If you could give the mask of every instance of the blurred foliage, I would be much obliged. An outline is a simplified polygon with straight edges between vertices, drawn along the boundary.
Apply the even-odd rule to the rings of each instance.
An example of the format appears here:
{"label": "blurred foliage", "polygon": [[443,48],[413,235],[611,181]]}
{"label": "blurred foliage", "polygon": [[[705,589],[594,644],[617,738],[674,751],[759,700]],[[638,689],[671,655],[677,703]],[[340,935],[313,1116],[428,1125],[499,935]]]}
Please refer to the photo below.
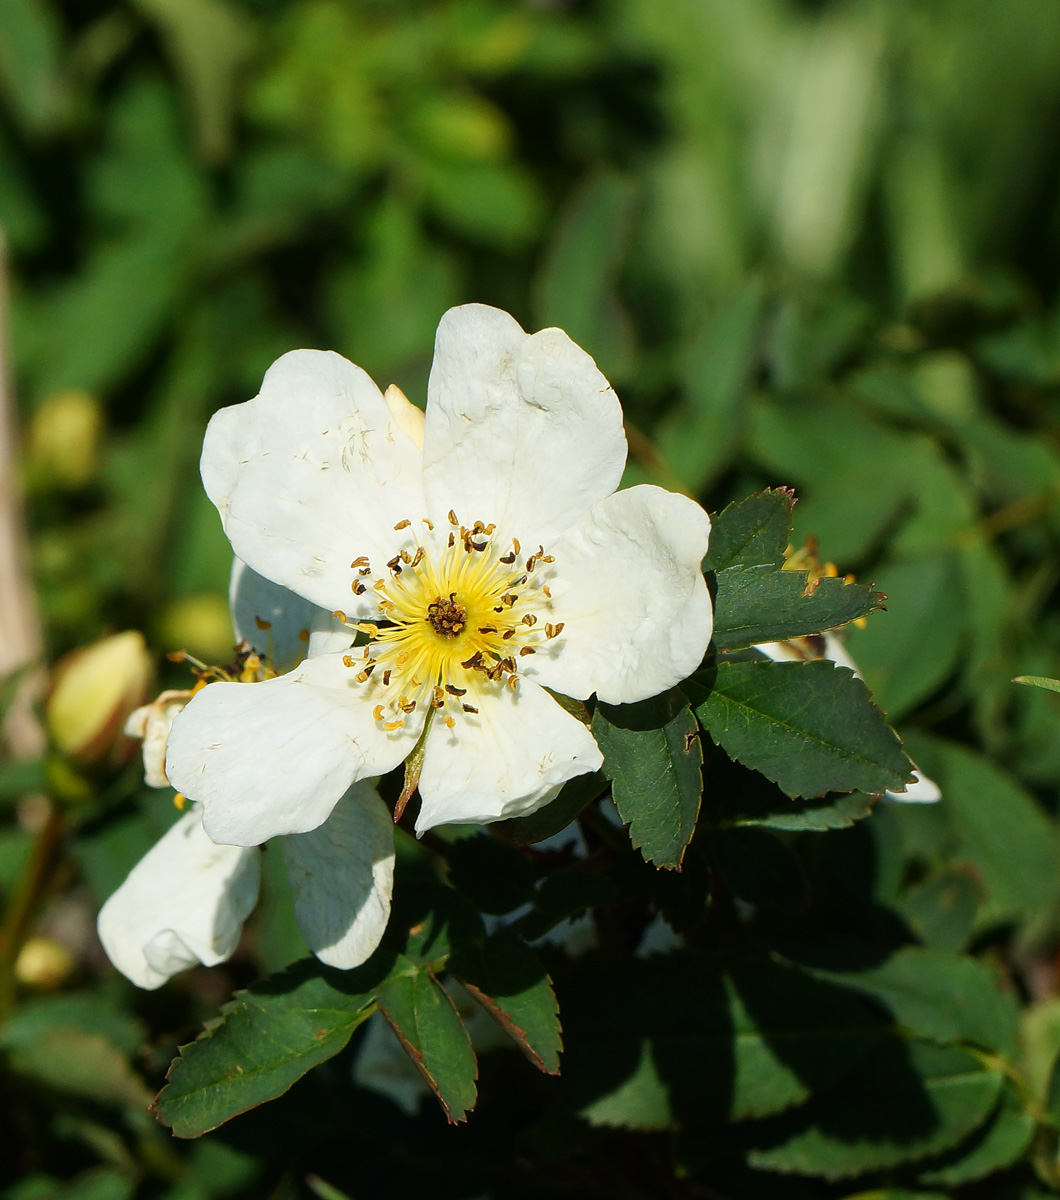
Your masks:
{"label": "blurred foliage", "polygon": [[[480,1052],[479,1104],[468,1125],[450,1129],[431,1100],[368,1088],[372,1021],[290,1095],[195,1142],[174,1142],[145,1110],[171,1059],[234,990],[304,954],[278,879],[232,963],[187,974],[159,993],[136,993],[107,966],[92,932],[95,910],[173,817],[169,795],[145,792],[137,769],[90,771],[57,756],[0,767],[0,886],[7,904],[2,952],[3,1200],[211,1200],[215,1197],[588,1197],[1045,1197],[1058,1189],[1060,1002],[1060,701],[1047,691],[1010,686],[1014,674],[1060,676],[1060,146],[1060,7],[1052,0],[254,0],[1,0],[0,5],[0,223],[10,251],[10,320],[33,554],[49,662],[108,633],[143,628],[158,655],[180,646],[214,660],[223,646],[230,551],[195,473],[203,427],[214,409],[252,396],[268,363],[296,345],[334,348],[422,402],[434,327],[446,306],[474,299],[508,308],[528,329],[557,323],[595,356],[624,399],[632,452],[627,478],[689,491],[713,510],[767,485],[796,487],[795,544],[816,538],[823,556],[887,593],[887,607],[847,640],[867,682],[945,798],[932,808],[849,802],[788,822],[710,807],[680,875],[650,870],[591,808],[581,822],[605,871],[556,873],[537,895],[539,929],[595,904],[594,955],[546,946],[569,1049],[557,1081],[502,1048]],[[724,966],[645,956],[660,925],[721,956]],[[395,1011],[409,1011],[438,984],[416,971],[389,984]],[[785,959],[762,966],[725,956],[751,943]],[[938,997],[966,996],[940,1029]],[[420,849],[404,847],[409,879],[425,870]],[[707,746],[708,781],[732,769]],[[709,873],[715,901],[705,913],[694,898]],[[66,952],[41,970],[41,938]],[[934,1006],[907,979],[938,981]],[[747,861],[771,863],[767,894]],[[183,687],[188,676],[166,664],[162,683]]]}

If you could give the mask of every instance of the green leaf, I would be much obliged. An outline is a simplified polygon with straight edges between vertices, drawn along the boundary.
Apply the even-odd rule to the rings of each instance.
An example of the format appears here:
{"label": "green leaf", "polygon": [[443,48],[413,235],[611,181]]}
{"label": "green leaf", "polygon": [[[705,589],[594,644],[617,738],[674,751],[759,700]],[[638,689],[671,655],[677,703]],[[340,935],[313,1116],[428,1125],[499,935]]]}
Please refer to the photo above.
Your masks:
{"label": "green leaf", "polygon": [[220,1018],[209,1024],[198,1040],[181,1048],[167,1075],[167,1083],[155,1100],[154,1111],[177,1137],[198,1137],[237,1115],[284,1093],[306,1072],[341,1051],[357,1027],[375,1010],[376,989],[386,976],[389,959],[378,954],[362,967],[346,972],[323,968],[314,960],[303,962],[240,993],[222,1008]]}
{"label": "green leaf", "polygon": [[886,597],[863,585],[849,584],[838,578],[822,578],[809,585],[807,573],[800,571],[781,571],[767,565],[730,567],[716,572],[713,643],[720,652],[741,649],[760,643],[784,640],[830,630],[864,617],[882,605]]}
{"label": "green leaf", "polygon": [[114,1006],[101,996],[86,991],[28,1000],[6,1019],[0,1031],[0,1047],[15,1052],[31,1046],[40,1039],[57,1030],[70,1030],[102,1037],[124,1055],[131,1055],[146,1039],[146,1028],[138,1019]]}
{"label": "green leaf", "polygon": [[133,1108],[140,1111],[150,1103],[151,1093],[143,1079],[133,1070],[125,1054],[104,1035],[61,1026],[51,1026],[36,1037],[22,1042],[10,1051],[9,1062],[14,1071],[56,1090],[110,1105]]}
{"label": "green leaf", "polygon": [[378,992],[379,1006],[410,1058],[440,1102],[450,1123],[463,1122],[476,1101],[477,1062],[466,1030],[449,995],[427,970],[419,967],[408,959],[399,959],[396,969]]}
{"label": "green leaf", "polygon": [[989,1124],[983,1129],[977,1131],[964,1143],[954,1148],[943,1160],[917,1173],[919,1181],[928,1184],[941,1184],[949,1186],[960,1186],[1011,1166],[1026,1150],[1035,1132],[1035,1121],[1025,1110],[1011,1089],[1005,1088],[998,1108]]}
{"label": "green leaf", "polygon": [[516,1042],[531,1062],[541,1070],[550,1074],[559,1074],[559,1056],[562,1046],[558,1007],[549,976],[539,964],[533,951],[510,930],[501,930],[478,945],[461,950],[449,960],[446,966]]}
{"label": "green leaf", "polygon": [[718,831],[713,846],[717,868],[734,895],[752,904],[790,908],[802,905],[806,901],[807,885],[798,858],[786,844],[766,829],[746,827]]}
{"label": "green leaf", "polygon": [[723,511],[713,517],[708,554],[704,562],[704,569],[717,572],[731,567],[766,566],[781,567],[790,538],[791,515],[795,500],[794,492],[786,487],[765,490],[728,505]]}
{"label": "green leaf", "polygon": [[789,831],[822,831],[849,827],[870,814],[877,799],[874,795],[854,791],[846,795],[830,796],[808,800],[788,800],[788,806],[782,810],[767,812],[760,816],[750,815],[738,817],[734,823],[740,826],[760,826]]}
{"label": "green leaf", "polygon": [[1012,995],[1000,992],[995,974],[976,960],[930,947],[906,946],[878,965],[855,971],[814,969],[813,975],[855,989],[880,1001],[889,1009],[897,1023],[917,1035],[941,1042],[971,1042],[986,1050],[1012,1057],[1016,1054],[1020,1012]]}
{"label": "green leaf", "polygon": [[766,776],[791,797],[813,797],[831,791],[860,791],[874,793],[903,788],[910,778],[911,766],[900,742],[872,701],[864,684],[849,671],[822,659],[803,663],[723,662],[711,671],[700,673],[687,683],[697,716],[714,741],[731,757]]}
{"label": "green leaf", "polygon": [[971,862],[981,874],[988,900],[980,919],[995,919],[1016,914],[1032,914],[1055,904],[1060,897],[1060,840],[1055,826],[1030,794],[991,760],[957,744],[919,734],[909,742],[917,760],[942,789],[943,800],[941,808],[957,840],[953,857]]}
{"label": "green leaf", "polygon": [[909,888],[900,899],[898,909],[912,931],[924,943],[942,950],[961,950],[974,930],[981,890],[968,869],[952,868]]}
{"label": "green leaf", "polygon": [[761,1169],[836,1179],[890,1167],[940,1153],[959,1143],[987,1120],[996,1103],[1002,1085],[1002,1073],[985,1065],[981,1058],[961,1048],[887,1037],[844,1078],[797,1113],[775,1122],[775,1142],[750,1151],[748,1162]]}
{"label": "green leaf", "polygon": [[616,706],[599,704],[593,717],[592,732],[604,755],[604,773],[612,782],[612,798],[624,823],[628,825],[633,847],[640,849],[645,860],[661,867],[678,868],[696,825],[703,789],[702,772],[703,755],[697,724],[683,693],[677,688],[669,692],[637,704]]}
{"label": "green leaf", "polygon": [[1039,676],[1022,675],[1014,678],[1012,682],[1022,684],[1029,685],[1056,692],[1060,692],[1060,680]]}
{"label": "green leaf", "polygon": [[531,845],[545,840],[564,830],[584,809],[604,792],[609,785],[601,772],[579,775],[565,784],[556,799],[530,815],[499,823],[493,827],[500,837],[522,845]]}
{"label": "green leaf", "polygon": [[833,1084],[869,1051],[882,1029],[853,994],[779,965],[672,955],[615,963],[582,959],[575,977],[559,981],[565,1028],[564,1085],[570,1102],[593,1123],[645,1129],[666,1128],[683,1118],[740,1119],[774,1113],[803,1102],[815,1091]]}
{"label": "green leaf", "polygon": [[476,905],[481,912],[496,915],[507,913],[533,900],[536,872],[524,854],[484,833],[461,839],[452,845],[447,861],[448,880],[453,886]]}
{"label": "green leaf", "polygon": [[658,442],[667,463],[691,492],[700,492],[724,468],[743,432],[748,386],[758,353],[759,333],[766,293],[760,278],[741,282],[716,310],[705,315],[689,346],[680,374],[686,401],[669,414],[658,431]]}

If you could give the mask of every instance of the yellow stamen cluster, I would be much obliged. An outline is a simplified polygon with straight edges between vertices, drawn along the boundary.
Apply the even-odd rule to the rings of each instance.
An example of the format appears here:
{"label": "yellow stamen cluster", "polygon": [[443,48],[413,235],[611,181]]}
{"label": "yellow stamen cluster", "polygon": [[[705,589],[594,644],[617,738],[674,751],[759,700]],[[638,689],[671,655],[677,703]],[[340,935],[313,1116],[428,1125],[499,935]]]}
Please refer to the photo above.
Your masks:
{"label": "yellow stamen cluster", "polygon": [[402,727],[416,709],[434,709],[449,728],[455,725],[454,713],[478,714],[474,700],[490,688],[518,688],[518,662],[561,634],[564,624],[538,619],[550,615],[552,600],[548,583],[554,558],[541,547],[526,555],[517,539],[500,545],[494,538],[496,527],[478,520],[468,528],[450,511],[448,529],[439,531],[424,517],[422,532],[407,518],[395,525],[395,532],[406,532],[407,543],[375,578],[367,557],[354,559],[352,591],[359,596],[369,587],[376,593],[377,619],[356,624],[370,641],[343,657],[356,682],[376,691],[375,719],[389,732]]}

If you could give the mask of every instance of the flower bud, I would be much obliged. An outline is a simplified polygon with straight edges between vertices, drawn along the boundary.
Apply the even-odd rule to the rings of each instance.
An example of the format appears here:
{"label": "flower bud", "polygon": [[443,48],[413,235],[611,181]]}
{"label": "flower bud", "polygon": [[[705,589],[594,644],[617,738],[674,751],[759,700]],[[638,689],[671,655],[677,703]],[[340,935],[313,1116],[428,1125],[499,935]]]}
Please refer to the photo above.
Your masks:
{"label": "flower bud", "polygon": [[14,974],[20,984],[42,990],[52,990],[62,985],[74,971],[76,963],[68,948],[55,940],[44,936],[34,936],[27,940],[20,951],[14,966]]}
{"label": "flower bud", "polygon": [[142,635],[137,631],[127,631],[68,654],[56,667],[52,690],[47,703],[47,726],[57,750],[80,768],[119,766],[135,754],[135,747],[124,732],[124,725],[132,711],[145,700],[151,673],[151,661]]}
{"label": "flower bud", "polygon": [[29,426],[26,451],[31,482],[42,489],[55,490],[76,490],[92,482],[97,473],[103,421],[102,409],[96,398],[81,390],[69,389],[49,394],[33,416]]}

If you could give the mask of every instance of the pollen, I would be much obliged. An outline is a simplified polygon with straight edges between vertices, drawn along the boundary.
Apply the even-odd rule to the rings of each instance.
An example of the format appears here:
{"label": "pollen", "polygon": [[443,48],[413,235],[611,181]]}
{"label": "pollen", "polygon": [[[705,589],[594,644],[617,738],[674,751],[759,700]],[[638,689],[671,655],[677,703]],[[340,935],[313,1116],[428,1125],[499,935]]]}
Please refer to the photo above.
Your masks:
{"label": "pollen", "polygon": [[[353,681],[371,692],[374,718],[389,732],[434,711],[449,730],[457,727],[463,715],[479,715],[483,700],[518,686],[517,661],[525,662],[541,644],[558,636],[564,626],[552,622],[552,599],[549,587],[554,559],[542,546],[523,559],[519,539],[499,533],[497,525],[478,518],[465,527],[452,509],[448,512],[449,527],[437,531],[430,519],[403,520],[394,527],[407,540],[395,546],[384,570],[360,587],[373,599],[379,614],[355,627],[369,639],[363,651],[366,660]],[[363,555],[350,565],[359,575],[371,574]]]}

